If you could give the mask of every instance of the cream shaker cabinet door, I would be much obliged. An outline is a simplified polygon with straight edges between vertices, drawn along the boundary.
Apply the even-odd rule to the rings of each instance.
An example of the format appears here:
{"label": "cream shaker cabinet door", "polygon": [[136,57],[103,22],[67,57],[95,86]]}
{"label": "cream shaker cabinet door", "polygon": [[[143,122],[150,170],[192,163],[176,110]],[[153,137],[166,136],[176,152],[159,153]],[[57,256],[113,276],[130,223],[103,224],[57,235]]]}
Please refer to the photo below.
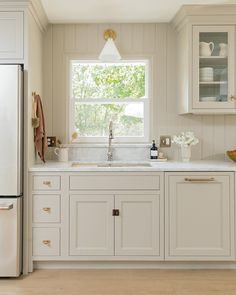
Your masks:
{"label": "cream shaker cabinet door", "polygon": [[114,206],[114,195],[80,195],[71,195],[70,198],[70,255],[114,255],[114,218],[112,214]]}
{"label": "cream shaker cabinet door", "polygon": [[23,51],[24,41],[24,16],[23,12],[10,12],[4,11],[6,12],[0,12],[0,59],[23,59],[24,57]]}
{"label": "cream shaker cabinet door", "polygon": [[160,198],[159,194],[143,195],[115,195],[115,207],[118,211],[118,216],[115,217],[115,256],[123,255],[137,256],[141,255],[158,256],[160,255]]}
{"label": "cream shaker cabinet door", "polygon": [[165,202],[166,208],[166,259],[171,260],[234,260],[234,220],[233,173],[215,173],[217,174],[202,173],[174,174],[168,173],[166,177],[166,198]]}

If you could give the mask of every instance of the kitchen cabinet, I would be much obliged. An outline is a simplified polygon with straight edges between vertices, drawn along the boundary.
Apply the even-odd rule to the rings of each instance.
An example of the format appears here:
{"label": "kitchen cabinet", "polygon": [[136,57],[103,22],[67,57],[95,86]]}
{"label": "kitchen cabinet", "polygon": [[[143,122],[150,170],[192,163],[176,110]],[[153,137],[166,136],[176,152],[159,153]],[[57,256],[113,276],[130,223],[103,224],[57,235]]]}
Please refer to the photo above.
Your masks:
{"label": "kitchen cabinet", "polygon": [[[32,197],[30,202],[32,210],[32,261],[42,262],[49,261],[91,261],[173,261],[235,261],[235,227],[234,223],[235,213],[234,191],[235,173],[231,172],[135,172],[91,172],[87,172],[35,172],[30,175]],[[138,182],[138,189],[134,188]]]}
{"label": "kitchen cabinet", "polygon": [[[95,173],[91,172],[63,173],[48,174],[43,172],[31,174],[31,184],[32,232],[32,261],[62,261],[125,260],[162,260],[164,256],[164,208],[163,173],[151,172],[103,172]],[[49,233],[53,234],[51,239]]]}
{"label": "kitchen cabinet", "polygon": [[235,26],[193,26],[193,105],[193,109],[207,109],[211,110],[218,109],[222,111],[225,109],[235,110],[235,72],[235,62],[234,58],[235,54]]}
{"label": "kitchen cabinet", "polygon": [[234,173],[202,173],[167,173],[165,180],[166,189],[165,202],[165,230],[166,234],[165,247],[165,259],[170,260],[187,260],[191,261],[198,260],[234,260],[234,179]]}
{"label": "kitchen cabinet", "polygon": [[35,194],[32,196],[33,206],[33,222],[36,223],[59,223],[61,218],[60,209],[61,199],[60,195],[50,195],[46,194],[44,195],[40,194]]}
{"label": "kitchen cabinet", "polygon": [[43,227],[37,228],[36,226],[33,230],[33,241],[34,239],[33,248],[33,255],[36,256],[59,256],[60,254],[60,229],[58,228],[51,228]]}
{"label": "kitchen cabinet", "polygon": [[61,186],[60,184],[61,182],[60,176],[46,175],[39,175],[34,177],[33,178],[33,189],[36,191],[49,191],[60,190]]}
{"label": "kitchen cabinet", "polygon": [[131,256],[154,255],[160,255],[160,215],[159,208],[160,196],[155,194],[135,194],[133,191],[132,194],[106,195],[92,194],[94,195],[70,195],[70,255],[113,255],[118,256],[127,255]]}
{"label": "kitchen cabinet", "polygon": [[218,25],[209,23],[204,25],[199,22],[195,23],[191,21],[180,28],[177,33],[177,74],[178,78],[177,83],[179,106],[179,114],[185,114],[189,113],[198,114],[236,114],[236,100],[235,77],[236,70],[235,61],[235,24],[227,25],[224,23]]}
{"label": "kitchen cabinet", "polygon": [[30,205],[31,211],[30,213],[32,225],[32,231],[30,234],[32,242],[32,254],[33,259],[42,259],[47,260],[51,258],[54,259],[60,259],[61,255],[61,240],[62,210],[62,206],[61,175],[48,175],[46,172],[41,174],[32,176],[30,181],[31,185],[30,191],[31,191]]}
{"label": "kitchen cabinet", "polygon": [[22,11],[10,12],[12,11],[1,11],[0,14],[0,60],[3,59],[12,60],[10,59],[19,60],[24,58],[24,12]]}
{"label": "kitchen cabinet", "polygon": [[119,211],[119,216],[115,217],[115,255],[119,256],[126,255],[134,256],[143,255],[147,255],[160,256],[160,240],[161,236],[160,219],[160,195],[152,193],[153,194],[134,194],[130,195],[124,194],[125,195],[120,194],[115,196],[115,208]]}
{"label": "kitchen cabinet", "polygon": [[83,194],[79,195],[70,195],[70,255],[114,255],[114,218],[112,215],[112,211],[114,207],[114,199],[113,195],[106,195],[92,194],[90,195]]}

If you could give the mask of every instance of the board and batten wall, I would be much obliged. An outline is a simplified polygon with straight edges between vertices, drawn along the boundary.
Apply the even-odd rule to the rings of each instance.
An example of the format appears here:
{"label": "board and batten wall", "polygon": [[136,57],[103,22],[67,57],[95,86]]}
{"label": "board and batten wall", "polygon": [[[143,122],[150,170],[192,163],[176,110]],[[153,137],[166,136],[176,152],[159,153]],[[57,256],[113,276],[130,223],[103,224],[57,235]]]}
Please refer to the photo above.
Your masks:
{"label": "board and batten wall", "polygon": [[[151,80],[151,138],[158,139],[160,135],[172,135],[177,134],[182,131],[193,131],[200,140],[200,143],[192,149],[192,158],[196,160],[199,159],[225,159],[225,150],[236,149],[236,115],[177,115],[177,108],[178,100],[176,88],[176,60],[177,56],[176,51],[176,34],[170,24],[58,24],[50,25],[44,37],[44,61],[43,68],[44,74],[43,83],[44,87],[43,96],[45,111],[47,131],[47,135],[55,135],[66,143],[67,135],[67,115],[69,94],[68,85],[68,62],[69,58],[97,58],[104,45],[103,32],[108,28],[114,29],[117,33],[116,44],[121,54],[125,58],[150,58],[152,67]],[[179,160],[179,149],[174,145],[168,149],[163,149],[170,159]]]}

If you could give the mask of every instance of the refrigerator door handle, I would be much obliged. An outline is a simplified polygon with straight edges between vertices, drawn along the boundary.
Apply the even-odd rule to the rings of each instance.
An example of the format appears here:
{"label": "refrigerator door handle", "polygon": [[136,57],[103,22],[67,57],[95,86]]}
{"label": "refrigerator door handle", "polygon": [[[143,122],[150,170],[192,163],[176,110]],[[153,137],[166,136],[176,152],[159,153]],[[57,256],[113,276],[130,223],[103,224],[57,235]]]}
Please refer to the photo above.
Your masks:
{"label": "refrigerator door handle", "polygon": [[3,210],[9,210],[13,209],[13,204],[0,204],[0,211]]}

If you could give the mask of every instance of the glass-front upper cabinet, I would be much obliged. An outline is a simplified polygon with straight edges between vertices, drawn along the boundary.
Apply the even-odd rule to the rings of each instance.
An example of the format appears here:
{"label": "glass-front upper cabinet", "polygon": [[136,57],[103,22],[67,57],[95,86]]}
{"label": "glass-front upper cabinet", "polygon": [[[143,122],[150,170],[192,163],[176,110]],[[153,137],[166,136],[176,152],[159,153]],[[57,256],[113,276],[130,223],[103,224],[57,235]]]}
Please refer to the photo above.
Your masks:
{"label": "glass-front upper cabinet", "polygon": [[223,109],[231,109],[235,108],[235,101],[236,97],[234,76],[235,78],[235,62],[234,58],[235,52],[235,36],[234,38],[235,31],[234,26],[223,26],[193,26],[193,89],[193,99],[192,103],[193,109]]}

